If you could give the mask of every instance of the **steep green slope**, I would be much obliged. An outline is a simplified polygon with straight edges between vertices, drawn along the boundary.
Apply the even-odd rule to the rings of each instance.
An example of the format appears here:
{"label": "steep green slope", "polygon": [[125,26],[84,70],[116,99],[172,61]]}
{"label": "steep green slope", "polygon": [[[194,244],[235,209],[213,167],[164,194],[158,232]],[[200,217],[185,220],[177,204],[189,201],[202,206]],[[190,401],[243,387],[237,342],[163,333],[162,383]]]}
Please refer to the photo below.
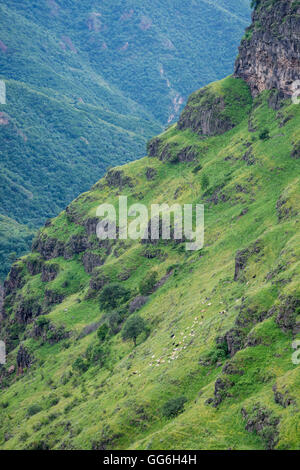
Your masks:
{"label": "steep green slope", "polygon": [[[247,86],[242,80],[230,77],[193,94],[178,123],[149,143],[147,157],[111,171],[88,192],[81,195],[63,212],[44,227],[35,241],[33,253],[15,263],[5,286],[5,299],[1,335],[9,347],[8,361],[1,374],[0,440],[2,449],[113,449],[299,449],[299,366],[292,361],[292,342],[299,337],[300,277],[299,254],[299,175],[300,107],[286,100],[277,111],[271,108],[273,92],[265,91],[253,101]],[[187,252],[183,243],[161,241],[157,244],[144,244],[138,241],[99,242],[95,235],[97,206],[105,202],[117,204],[119,194],[128,196],[129,203],[205,203],[205,245],[201,251]],[[148,326],[134,343],[121,340],[125,321],[134,317],[134,309]],[[106,308],[111,297],[110,288],[118,305]]]}
{"label": "steep green slope", "polygon": [[[89,0],[74,2],[48,0],[38,1],[6,1],[0,4],[0,79],[5,79],[7,87],[7,105],[0,105],[0,213],[22,224],[30,224],[37,228],[48,218],[57,215],[69,202],[103,176],[108,167],[126,163],[144,155],[147,140],[162,130],[163,125],[177,117],[188,94],[196,88],[224,75],[231,70],[236,48],[249,15],[248,1],[238,5],[233,1],[225,6],[223,2],[152,2],[120,1],[95,3]],[[1,251],[9,255],[1,245]]]}

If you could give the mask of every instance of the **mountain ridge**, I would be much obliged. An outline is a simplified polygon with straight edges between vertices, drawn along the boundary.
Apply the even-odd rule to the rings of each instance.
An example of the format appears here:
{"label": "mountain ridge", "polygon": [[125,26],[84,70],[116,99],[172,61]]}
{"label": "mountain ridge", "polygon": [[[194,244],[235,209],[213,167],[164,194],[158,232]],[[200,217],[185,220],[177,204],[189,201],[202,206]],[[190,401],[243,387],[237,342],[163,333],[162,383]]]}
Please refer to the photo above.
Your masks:
{"label": "mountain ridge", "polygon": [[[71,4],[65,1],[6,1],[1,7],[2,27],[0,33],[0,76],[7,84],[7,105],[0,105],[0,156],[1,160],[0,187],[1,214],[32,229],[36,229],[49,218],[58,214],[68,203],[98,180],[110,166],[126,163],[145,154],[146,141],[176,119],[188,94],[199,84],[206,83],[230,70],[233,62],[232,58],[242,32],[241,23],[236,20],[230,22],[227,15],[200,1],[194,2],[144,2],[142,6],[132,0],[95,3],[90,0]],[[7,273],[8,259],[16,251],[18,256],[29,250],[21,250],[21,240],[17,250],[6,239],[0,260],[3,267],[2,280]],[[205,59],[211,47],[207,38],[212,29],[215,33],[215,41],[221,46],[211,64]],[[249,14],[248,4],[238,5],[232,0],[228,6],[246,20]],[[200,78],[195,72],[200,69]],[[128,48],[122,49],[128,42]]]}

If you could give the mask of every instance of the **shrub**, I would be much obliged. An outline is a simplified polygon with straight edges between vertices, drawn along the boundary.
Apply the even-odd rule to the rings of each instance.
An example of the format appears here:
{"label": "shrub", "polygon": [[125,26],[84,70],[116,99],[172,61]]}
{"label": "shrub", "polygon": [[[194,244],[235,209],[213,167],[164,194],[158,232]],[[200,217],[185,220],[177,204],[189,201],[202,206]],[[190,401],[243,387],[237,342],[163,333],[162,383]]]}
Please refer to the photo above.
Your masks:
{"label": "shrub", "polygon": [[103,342],[106,338],[109,332],[109,329],[108,325],[104,323],[105,324],[101,325],[97,332],[97,336],[100,342]]}
{"label": "shrub", "polygon": [[137,315],[133,315],[127,320],[123,328],[122,335],[123,340],[125,340],[132,339],[134,343],[134,346],[136,346],[136,341],[138,336],[147,329],[146,326],[145,322],[142,318]]}
{"label": "shrub", "polygon": [[151,294],[154,290],[155,284],[157,283],[157,279],[158,275],[156,271],[151,271],[153,272],[148,273],[144,279],[140,282],[139,289],[141,294],[143,295],[147,295]]}
{"label": "shrub", "polygon": [[194,168],[192,171],[193,174],[195,174],[199,172],[202,168],[202,165],[200,164],[195,167]]}
{"label": "shrub", "polygon": [[40,405],[36,404],[35,404],[31,406],[30,406],[27,411],[27,416],[31,417],[32,416],[36,414],[37,414],[42,411],[42,407]]}
{"label": "shrub", "polygon": [[107,349],[106,349],[102,346],[98,344],[97,345],[89,347],[86,352],[86,355],[88,363],[92,365],[98,364],[101,366],[103,366],[107,357]]}
{"label": "shrub", "polygon": [[267,129],[263,129],[259,134],[259,139],[262,140],[268,140],[270,137],[269,130]]}
{"label": "shrub", "polygon": [[52,395],[48,397],[46,404],[47,408],[50,408],[57,405],[59,402],[59,398],[56,396]]}
{"label": "shrub", "polygon": [[72,368],[76,371],[80,373],[83,373],[87,371],[89,366],[87,365],[89,364],[80,357],[76,359],[72,366]]}
{"label": "shrub", "polygon": [[162,414],[167,418],[173,418],[184,411],[184,406],[187,401],[186,397],[183,396],[171,399],[165,403],[162,409]]}
{"label": "shrub", "polygon": [[130,297],[130,291],[118,283],[108,284],[110,285],[105,286],[100,295],[100,307],[106,310],[115,309],[119,306],[128,301]]}
{"label": "shrub", "polygon": [[210,185],[208,176],[204,174],[201,179],[201,184],[202,190],[204,190],[208,188],[209,186]]}

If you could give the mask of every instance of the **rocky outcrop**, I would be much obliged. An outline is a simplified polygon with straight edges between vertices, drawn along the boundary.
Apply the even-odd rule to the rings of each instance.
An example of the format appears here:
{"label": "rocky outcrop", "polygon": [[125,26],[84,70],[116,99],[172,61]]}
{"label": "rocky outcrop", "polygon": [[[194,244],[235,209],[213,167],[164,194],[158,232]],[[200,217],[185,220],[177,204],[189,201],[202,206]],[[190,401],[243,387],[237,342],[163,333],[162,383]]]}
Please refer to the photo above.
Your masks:
{"label": "rocky outcrop", "polygon": [[223,401],[225,399],[230,396],[229,389],[234,385],[232,381],[229,378],[225,377],[219,377],[216,381],[215,383],[214,398],[211,403],[212,403],[214,407],[216,407],[220,405]]}
{"label": "rocky outcrop", "polygon": [[234,127],[234,125],[229,116],[223,113],[225,109],[225,103],[223,97],[214,94],[207,88],[205,88],[191,95],[185,108],[181,115],[177,125],[179,130],[184,130],[189,129],[198,134],[204,136],[210,136],[222,134]]}
{"label": "rocky outcrop", "polygon": [[[265,90],[277,89],[279,92],[279,97],[291,97],[295,89],[293,85],[296,80],[299,80],[300,74],[300,7],[299,3],[292,0],[282,0],[278,1],[268,0],[259,0],[253,14],[253,21],[251,26],[247,30],[244,38],[239,49],[239,55],[236,61],[234,75],[241,78],[247,82],[251,89],[252,95],[255,96]],[[278,102],[277,97],[274,104],[277,107]]]}
{"label": "rocky outcrop", "polygon": [[224,374],[231,375],[237,375],[241,376],[245,374],[245,371],[237,367],[236,365],[229,361],[229,362],[226,363],[222,370],[223,375]]}
{"label": "rocky outcrop", "polygon": [[33,242],[32,251],[40,253],[45,260],[49,260],[53,258],[59,257],[64,255],[65,247],[64,243],[60,240],[43,235],[39,235]]}
{"label": "rocky outcrop", "polygon": [[36,322],[33,327],[31,335],[34,339],[41,339],[43,343],[48,343],[52,345],[57,343],[69,337],[70,337],[70,332],[66,331],[63,326],[57,326],[53,324],[47,319],[43,319],[43,322]]}
{"label": "rocky outcrop", "polygon": [[291,155],[292,158],[295,159],[300,159],[300,142],[298,142],[293,144],[293,149]]}
{"label": "rocky outcrop", "polygon": [[104,274],[105,273],[99,272],[98,272],[95,270],[90,281],[90,285],[89,286],[91,290],[97,292],[101,290],[109,281],[109,277]]}
{"label": "rocky outcrop", "polygon": [[66,259],[70,259],[75,255],[79,254],[83,252],[87,249],[88,245],[88,239],[86,235],[84,234],[75,234],[77,235],[72,235],[71,237],[65,246],[63,255]]}
{"label": "rocky outcrop", "polygon": [[95,267],[101,266],[104,262],[103,258],[99,255],[88,251],[83,254],[82,261],[83,264],[86,272],[91,274]]}
{"label": "rocky outcrop", "polygon": [[100,220],[100,219],[96,217],[91,217],[93,218],[89,218],[84,221],[84,226],[88,236],[95,235],[97,226]]}
{"label": "rocky outcrop", "polygon": [[129,306],[129,312],[132,313],[133,313],[141,309],[147,302],[149,298],[146,296],[140,296],[142,295],[138,296],[134,299],[131,302]]}
{"label": "rocky outcrop", "polygon": [[[276,320],[276,322],[281,329],[285,332],[297,332],[300,327],[300,323],[296,320],[300,314],[300,299],[290,295],[289,296],[282,298],[282,302],[278,309]],[[275,312],[277,309],[275,306]]]}
{"label": "rocky outcrop", "polygon": [[29,272],[32,276],[34,276],[40,273],[42,273],[41,272],[43,265],[43,260],[39,258],[34,258],[28,257],[28,258],[26,261],[26,266]]}
{"label": "rocky outcrop", "polygon": [[54,280],[57,276],[59,271],[59,265],[57,264],[44,264],[42,268],[41,278],[42,282],[50,282]]}
{"label": "rocky outcrop", "polygon": [[274,448],[278,442],[279,431],[278,430],[279,418],[274,415],[272,411],[264,407],[259,404],[255,404],[251,410],[247,410],[243,408],[241,409],[242,416],[246,423],[245,429],[249,432],[254,432],[261,437],[265,444],[265,447],[269,450],[274,449]]}
{"label": "rocky outcrop", "polygon": [[242,279],[242,273],[246,267],[248,261],[251,256],[255,254],[259,254],[260,253],[262,248],[260,243],[261,242],[257,241],[249,247],[243,250],[241,250],[236,253],[235,264],[235,268],[234,281],[238,281],[238,280]]}
{"label": "rocky outcrop", "polygon": [[30,367],[31,363],[32,365],[32,360],[31,356],[26,348],[22,345],[21,345],[18,351],[17,356],[17,365],[18,375],[23,374],[24,369]]}
{"label": "rocky outcrop", "polygon": [[149,157],[155,157],[158,155],[161,143],[161,142],[160,138],[156,137],[152,139],[147,143],[147,153]]}
{"label": "rocky outcrop", "polygon": [[19,323],[24,324],[31,323],[32,319],[43,314],[43,310],[40,301],[40,299],[30,298],[27,299],[21,298],[16,308],[16,312],[15,313],[16,319]]}
{"label": "rocky outcrop", "polygon": [[243,349],[244,345],[245,335],[241,329],[237,328],[232,328],[232,329],[228,331],[225,335],[216,339],[216,344],[219,345],[225,345],[227,353],[232,357],[239,351]]}
{"label": "rocky outcrop", "polygon": [[255,155],[254,157],[253,151],[251,146],[245,153],[242,158],[243,161],[249,166],[251,166],[255,164],[256,162]]}
{"label": "rocky outcrop", "polygon": [[[232,77],[228,77],[217,84],[212,84],[204,88],[197,91],[191,95],[178,121],[177,128],[182,131],[189,130],[204,138],[210,136],[214,136],[223,134],[242,122],[250,113],[253,101],[251,95],[249,87],[243,80]],[[190,161],[192,153],[188,149],[187,154]],[[187,156],[181,158],[186,161]]]}
{"label": "rocky outcrop", "polygon": [[4,285],[4,297],[6,297],[14,292],[19,289],[23,287],[25,281],[24,280],[24,268],[22,265],[18,264],[14,264],[11,269],[8,278],[5,280]]}
{"label": "rocky outcrop", "polygon": [[47,307],[50,306],[62,303],[64,299],[64,295],[60,293],[53,290],[46,290],[45,293],[45,302]]}
{"label": "rocky outcrop", "polygon": [[275,402],[284,408],[286,408],[292,405],[294,405],[296,404],[296,400],[292,397],[290,395],[288,391],[289,390],[279,390],[277,385],[276,383],[273,387],[274,399]]}
{"label": "rocky outcrop", "polygon": [[109,170],[106,176],[106,181],[109,187],[116,187],[121,189],[125,186],[133,187],[133,183],[132,178],[125,175],[123,170],[122,170],[113,169]]}
{"label": "rocky outcrop", "polygon": [[145,175],[146,173],[146,177],[148,181],[155,179],[155,178],[157,174],[157,170],[155,168],[149,167],[146,170]]}
{"label": "rocky outcrop", "polygon": [[[165,143],[158,138],[153,138],[148,144],[148,157],[155,157],[162,161],[173,163],[187,162],[191,162],[195,160],[197,156],[197,149],[193,146],[188,146],[181,148],[177,142],[171,142]],[[153,179],[156,175],[156,170],[152,168],[148,168],[146,172],[146,176],[148,180]]]}

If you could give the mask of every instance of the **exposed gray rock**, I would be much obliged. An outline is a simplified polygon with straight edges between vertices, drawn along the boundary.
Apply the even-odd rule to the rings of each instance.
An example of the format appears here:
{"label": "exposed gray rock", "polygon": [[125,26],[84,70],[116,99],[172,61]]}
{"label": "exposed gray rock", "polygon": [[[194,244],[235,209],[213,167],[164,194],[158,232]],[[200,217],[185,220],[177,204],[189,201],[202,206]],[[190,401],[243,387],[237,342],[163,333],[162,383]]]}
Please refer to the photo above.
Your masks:
{"label": "exposed gray rock", "polygon": [[133,182],[132,178],[125,175],[123,170],[114,169],[110,169],[112,170],[109,170],[106,176],[106,180],[108,185],[111,187],[116,187],[121,189],[125,186],[133,187]]}
{"label": "exposed gray rock", "polygon": [[103,258],[100,255],[87,251],[83,254],[82,260],[85,270],[88,273],[92,273],[95,267],[101,266],[104,262]]}
{"label": "exposed gray rock", "polygon": [[40,253],[45,260],[49,260],[57,257],[64,256],[65,246],[63,242],[55,238],[48,237],[41,233],[33,242],[32,251]]}
{"label": "exposed gray rock", "polygon": [[244,348],[245,334],[241,329],[237,328],[232,328],[223,336],[219,337],[216,339],[216,343],[220,345],[224,343],[225,343],[227,348],[228,354],[232,357],[239,351]]}
{"label": "exposed gray rock", "polygon": [[223,97],[213,94],[207,87],[191,95],[186,106],[183,111],[178,122],[177,126],[179,130],[184,130],[189,129],[202,136],[207,136],[220,135],[233,128],[234,125],[230,118],[224,114],[225,104]]}
{"label": "exposed gray rock", "polygon": [[273,387],[274,397],[275,403],[279,404],[280,405],[284,408],[286,408],[292,405],[295,405],[296,403],[295,399],[290,396],[288,390],[287,390],[280,392],[278,389],[277,385],[275,384]]}
{"label": "exposed gray rock", "polygon": [[41,273],[44,262],[41,258],[33,258],[28,257],[28,258],[26,261],[26,265],[29,272],[32,276],[34,276],[40,273]]}
{"label": "exposed gray rock", "polygon": [[149,157],[157,157],[158,155],[161,143],[161,140],[157,137],[156,137],[152,139],[147,143],[147,153]]}
{"label": "exposed gray rock", "polygon": [[132,313],[139,310],[147,303],[148,299],[148,297],[146,296],[137,296],[136,298],[132,300],[129,306],[129,312]]}
{"label": "exposed gray rock", "polygon": [[25,299],[21,297],[20,301],[17,305],[15,314],[16,318],[17,321],[22,324],[26,324],[31,322],[34,318],[44,313],[40,302],[40,299],[36,298],[31,298]]}
{"label": "exposed gray rock", "polygon": [[254,156],[252,148],[249,148],[245,153],[242,158],[243,161],[246,162],[247,165],[250,166],[254,165],[256,162],[255,156]]}
{"label": "exposed gray rock", "polygon": [[46,290],[45,293],[45,302],[47,306],[55,305],[58,304],[62,303],[64,299],[64,295],[61,293],[51,290]]}
{"label": "exposed gray rock", "polygon": [[155,179],[155,178],[157,175],[157,170],[154,168],[149,167],[147,168],[146,169],[146,174],[145,172],[147,180],[151,180]]}
{"label": "exposed gray rock", "polygon": [[[272,2],[260,1],[253,14],[253,21],[251,26],[247,29],[245,37],[241,44],[235,66],[235,76],[243,79],[249,84],[253,97],[265,90],[277,89],[280,93],[279,97],[290,97],[293,93],[292,85],[294,81],[299,80],[300,74],[300,5],[296,2],[292,0]],[[277,108],[279,104],[278,100],[271,97],[271,104]]]}
{"label": "exposed gray rock", "polygon": [[286,297],[282,297],[282,301],[281,305],[277,309],[278,313],[276,318],[276,322],[278,325],[284,332],[295,331],[298,329],[299,323],[297,323],[297,318],[300,313],[300,299],[291,295]]}
{"label": "exposed gray rock", "polygon": [[109,282],[109,278],[104,273],[98,272],[94,272],[90,281],[90,289],[94,291],[99,291]]}
{"label": "exposed gray rock", "polygon": [[233,385],[233,383],[226,377],[220,377],[216,380],[215,385],[214,395],[213,406],[215,407],[219,406],[226,397],[230,396],[229,391],[229,390]]}
{"label": "exposed gray rock", "polygon": [[88,240],[86,235],[82,234],[75,234],[77,235],[72,235],[69,240],[65,246],[64,253],[64,257],[67,259],[71,259],[74,255],[79,254],[83,252],[87,249],[88,245]]}
{"label": "exposed gray rock", "polygon": [[4,285],[4,297],[8,296],[14,292],[18,289],[22,288],[24,284],[24,268],[23,266],[18,264],[14,264],[11,268],[10,272],[7,279],[5,280]]}
{"label": "exposed gray rock", "polygon": [[96,229],[99,222],[99,218],[95,217],[91,218],[89,218],[84,221],[84,226],[88,236],[95,235],[96,233]]}
{"label": "exposed gray rock", "polygon": [[18,375],[21,374],[23,374],[24,369],[30,367],[30,366],[32,363],[32,358],[27,349],[22,345],[21,345],[18,351],[17,356],[17,361]]}
{"label": "exposed gray rock", "polygon": [[234,364],[231,362],[227,362],[223,368],[222,372],[225,374],[230,375],[239,375],[241,376],[245,374],[244,370],[240,369]]}
{"label": "exposed gray rock", "polygon": [[284,103],[283,98],[284,100],[284,95],[281,91],[273,89],[270,94],[268,101],[268,103],[269,107],[276,111],[280,109],[283,105]]}

